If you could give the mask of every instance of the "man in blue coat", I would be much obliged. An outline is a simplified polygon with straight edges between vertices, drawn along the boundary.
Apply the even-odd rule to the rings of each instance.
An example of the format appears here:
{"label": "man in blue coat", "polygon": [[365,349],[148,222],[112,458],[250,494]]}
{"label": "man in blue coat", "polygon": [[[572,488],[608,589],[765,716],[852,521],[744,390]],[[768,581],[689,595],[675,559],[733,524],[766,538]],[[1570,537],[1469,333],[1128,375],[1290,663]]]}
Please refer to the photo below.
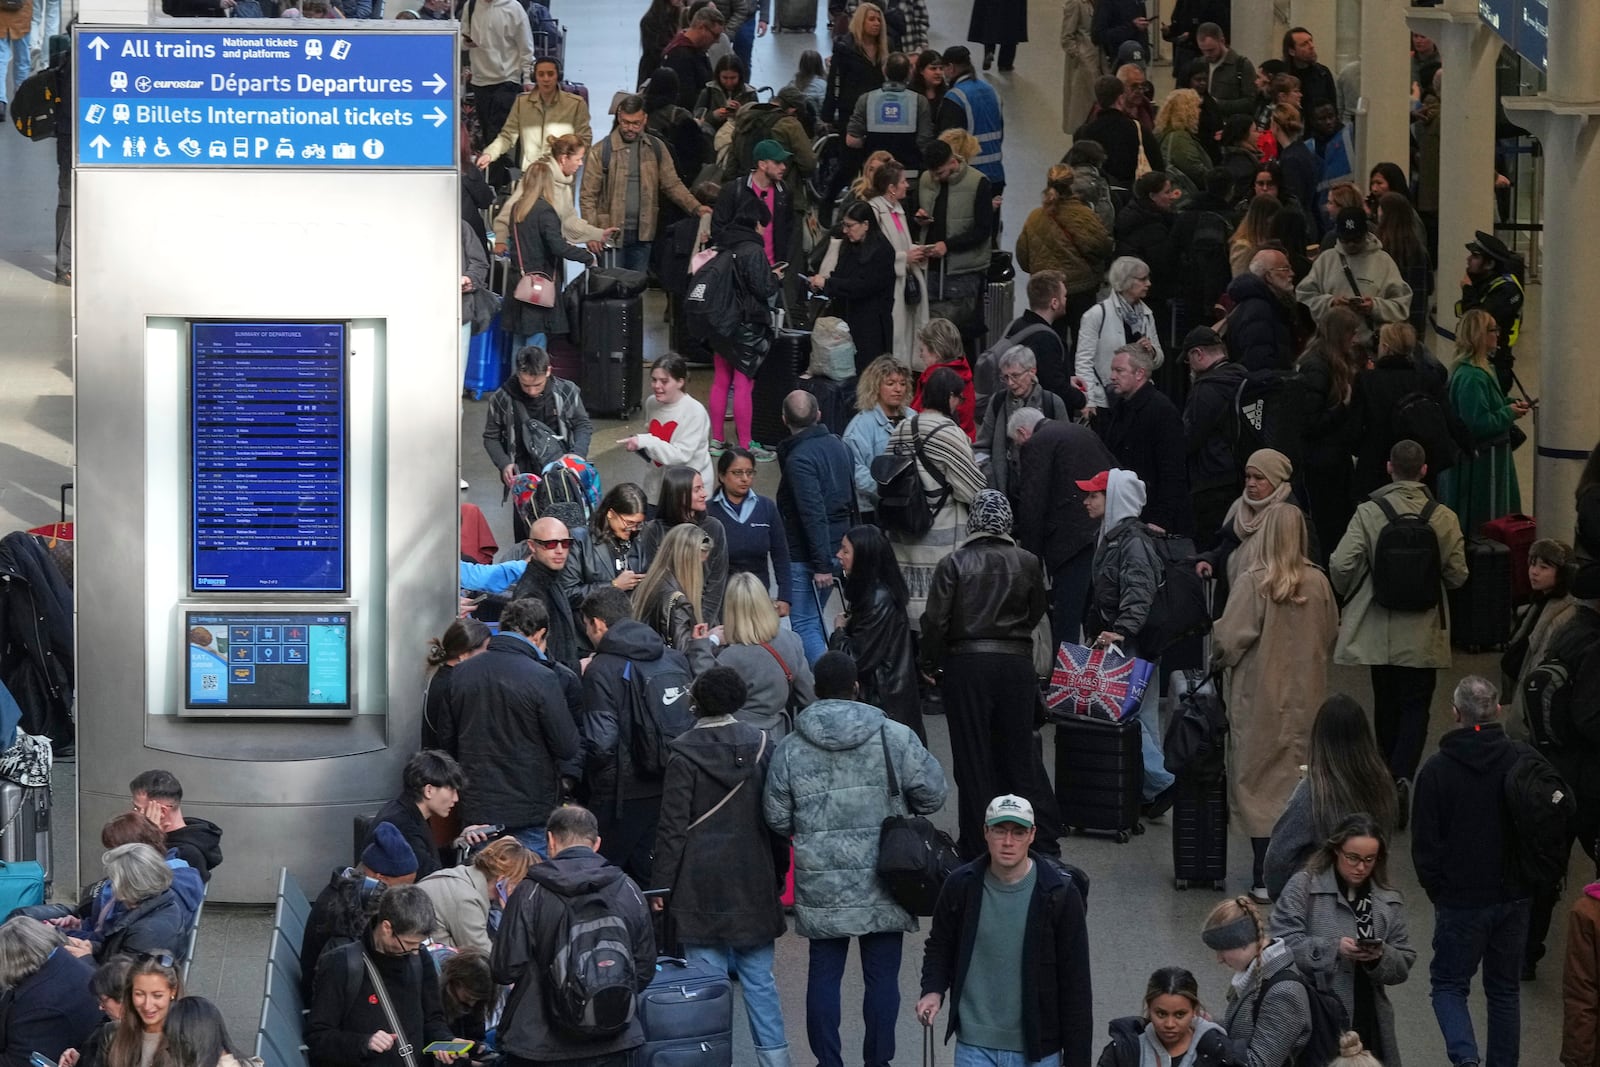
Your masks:
{"label": "man in blue coat", "polygon": [[827,649],[820,606],[836,581],[835,552],[856,516],[853,476],[854,464],[848,447],[820,420],[820,408],[815,396],[803,390],[794,390],[784,400],[783,420],[792,435],[777,447],[781,478],[776,500],[791,553],[791,624],[803,641],[808,661],[814,663]]}

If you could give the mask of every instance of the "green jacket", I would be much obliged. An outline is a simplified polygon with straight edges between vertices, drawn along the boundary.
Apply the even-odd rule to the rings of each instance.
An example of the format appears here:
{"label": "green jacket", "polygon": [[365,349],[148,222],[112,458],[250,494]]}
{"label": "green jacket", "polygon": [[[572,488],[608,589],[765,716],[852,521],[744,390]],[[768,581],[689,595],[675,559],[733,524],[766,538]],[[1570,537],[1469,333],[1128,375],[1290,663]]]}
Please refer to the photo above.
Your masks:
{"label": "green jacket", "polygon": [[1508,400],[1492,372],[1464,362],[1453,369],[1448,386],[1449,405],[1468,430],[1479,452],[1461,457],[1456,466],[1440,475],[1440,498],[1459,515],[1463,531],[1477,531],[1485,521],[1521,510],[1518,478],[1507,434],[1515,420]]}
{"label": "green jacket", "polygon": [[[1335,657],[1339,664],[1448,668],[1451,664],[1449,637],[1449,611],[1441,589],[1442,608],[1418,612],[1394,612],[1375,603],[1370,577],[1377,540],[1387,521],[1377,504],[1367,499],[1358,506],[1350,524],[1329,560],[1329,575],[1336,594],[1344,605]],[[1439,540],[1443,586],[1448,589],[1461,587],[1468,578],[1462,531],[1454,513],[1441,503],[1429,520]],[[1398,514],[1418,514],[1423,510],[1429,494],[1421,482],[1400,481],[1380,490]]]}
{"label": "green jacket", "polygon": [[1205,189],[1205,177],[1212,165],[1196,135],[1186,130],[1171,130],[1161,138],[1160,147],[1169,174],[1175,169],[1183,174],[1197,191]]}

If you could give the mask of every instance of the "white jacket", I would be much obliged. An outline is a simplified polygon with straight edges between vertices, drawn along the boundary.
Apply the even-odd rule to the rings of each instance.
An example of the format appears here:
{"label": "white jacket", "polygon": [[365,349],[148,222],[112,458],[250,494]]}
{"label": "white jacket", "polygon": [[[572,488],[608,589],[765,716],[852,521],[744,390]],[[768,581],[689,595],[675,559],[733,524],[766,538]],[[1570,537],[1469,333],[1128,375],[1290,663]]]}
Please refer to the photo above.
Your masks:
{"label": "white jacket", "polygon": [[[1116,350],[1128,342],[1125,325],[1117,306],[1122,300],[1114,294],[1100,301],[1085,312],[1080,321],[1076,347],[1074,372],[1086,385],[1087,406],[1102,410],[1108,406],[1106,390],[1110,377],[1111,363]],[[1160,367],[1164,361],[1153,312],[1147,304],[1141,303],[1138,307],[1142,335],[1150,339],[1155,348],[1155,366]]]}
{"label": "white jacket", "polygon": [[[1320,323],[1335,297],[1358,295],[1373,298],[1373,319],[1378,324],[1406,321],[1409,315],[1413,291],[1377,238],[1368,233],[1363,249],[1354,255],[1346,254],[1338,243],[1317,255],[1310,271],[1296,288],[1296,298],[1307,307],[1314,321]],[[1359,286],[1359,294],[1354,293],[1345,273],[1346,263]],[[1371,328],[1365,324],[1360,334],[1363,340],[1370,336]]]}

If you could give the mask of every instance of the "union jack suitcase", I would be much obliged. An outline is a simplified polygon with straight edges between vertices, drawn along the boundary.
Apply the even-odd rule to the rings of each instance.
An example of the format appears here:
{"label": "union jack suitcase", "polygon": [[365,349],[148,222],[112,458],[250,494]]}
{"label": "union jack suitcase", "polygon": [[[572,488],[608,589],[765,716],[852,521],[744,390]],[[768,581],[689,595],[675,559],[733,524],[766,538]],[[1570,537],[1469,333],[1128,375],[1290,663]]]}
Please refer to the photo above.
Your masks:
{"label": "union jack suitcase", "polygon": [[1140,815],[1144,769],[1139,721],[1132,718],[1118,723],[1095,718],[1074,716],[1055,720],[1056,791],[1063,825],[1073,831],[1112,834],[1119,843],[1126,843],[1131,835],[1143,833]]}

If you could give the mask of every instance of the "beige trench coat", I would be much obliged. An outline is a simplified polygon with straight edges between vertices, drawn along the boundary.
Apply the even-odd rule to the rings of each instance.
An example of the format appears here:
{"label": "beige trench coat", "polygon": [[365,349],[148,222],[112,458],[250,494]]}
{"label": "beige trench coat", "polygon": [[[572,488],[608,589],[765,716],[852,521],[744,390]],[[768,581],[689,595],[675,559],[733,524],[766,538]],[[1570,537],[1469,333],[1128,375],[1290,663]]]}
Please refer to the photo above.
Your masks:
{"label": "beige trench coat", "polygon": [[1093,0],[1063,0],[1060,42],[1064,55],[1062,122],[1063,132],[1069,135],[1086,121],[1095,101],[1093,93],[1094,83],[1102,70],[1101,50],[1089,39],[1094,10]]}
{"label": "beige trench coat", "polygon": [[1311,724],[1326,694],[1328,670],[1340,620],[1330,584],[1320,569],[1307,562],[1302,569],[1299,589],[1306,603],[1276,603],[1258,590],[1267,573],[1263,564],[1242,573],[1213,632],[1213,665],[1228,668],[1227,703],[1230,724],[1228,766],[1233,810],[1248,837],[1268,838],[1299,780],[1299,767],[1306,762]]}

